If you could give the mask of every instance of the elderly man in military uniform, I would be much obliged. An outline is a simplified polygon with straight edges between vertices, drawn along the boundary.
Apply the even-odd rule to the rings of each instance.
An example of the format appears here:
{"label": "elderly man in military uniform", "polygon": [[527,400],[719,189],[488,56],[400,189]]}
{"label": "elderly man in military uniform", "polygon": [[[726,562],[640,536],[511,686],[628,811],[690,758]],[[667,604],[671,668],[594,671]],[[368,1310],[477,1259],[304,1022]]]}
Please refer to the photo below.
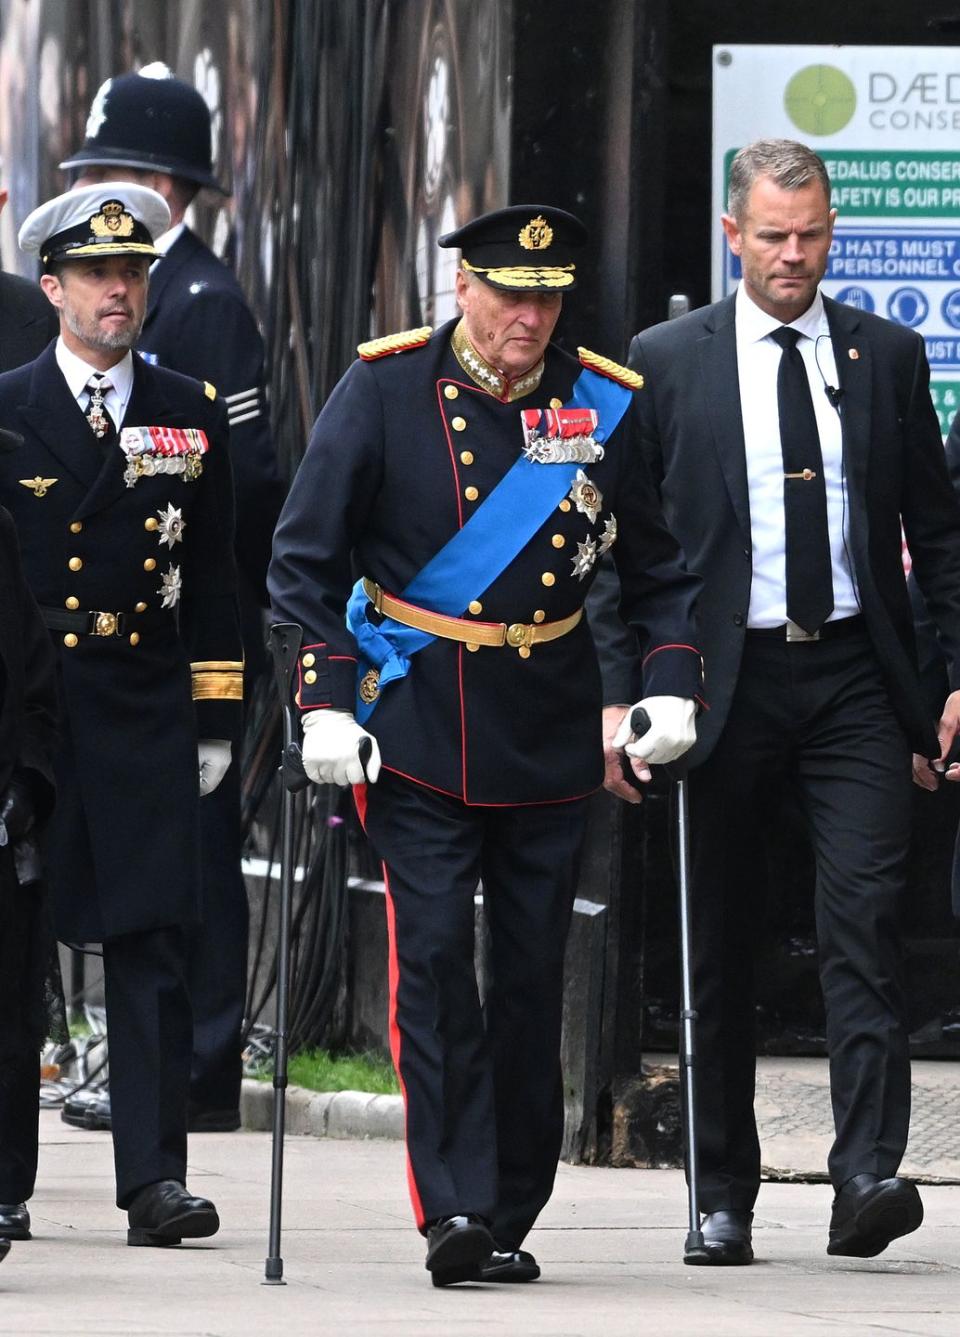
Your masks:
{"label": "elderly man in military uniform", "polygon": [[[563,961],[588,800],[604,778],[598,668],[582,605],[600,555],[613,548],[624,584],[623,610],[644,651],[644,703],[652,725],[642,740],[647,761],[671,761],[692,744],[701,671],[692,618],[699,585],[664,526],[630,432],[639,377],[586,350],[572,358],[550,341],[586,235],[580,220],[554,207],[517,205],[483,216],[439,241],[463,251],[456,289],[462,316],[436,331],[421,329],[367,343],[322,410],[277,530],[269,581],[275,615],[304,629],[298,689],[306,772],[317,782],[355,783],[368,837],[384,864],[388,903],[391,1042],[405,1101],[410,1193],[435,1286],[467,1280],[525,1282],[540,1276],[534,1256],[520,1247],[552,1190],[562,1136],[563,1104],[559,1058]],[[490,934],[488,987],[482,1004],[474,971],[474,894],[481,879]]]}
{"label": "elderly man in military uniform", "polygon": [[[185,222],[186,212],[201,189],[227,194],[213,170],[210,113],[200,92],[158,61],[106,81],[93,99],[83,145],[60,165],[79,174],[77,184],[134,181],[162,193],[171,211],[170,226],[154,241],[163,258],[154,268],[138,351],[151,363],[212,381],[227,403],[237,508],[235,544],[247,683],[266,667],[262,622],[271,539],[286,491],[277,470],[264,383],[264,344],[237,278]],[[203,918],[190,934],[188,980],[194,1017],[194,1050],[190,1097],[190,1129],[197,1131],[226,1131],[239,1127],[242,1032],[247,972],[248,904],[241,868],[240,770],[235,765],[201,812]],[[99,1090],[79,1092],[64,1108],[64,1120],[84,1126],[110,1127],[110,1094]]]}
{"label": "elderly man in military uniform", "polygon": [[213,1234],[220,1226],[214,1205],[185,1189],[187,1112],[192,1026],[185,981],[186,933],[198,916],[199,795],[214,790],[230,763],[230,739],[242,692],[242,664],[235,596],[232,482],[227,451],[227,410],[213,388],[132,357],[144,313],[153,241],[168,225],[169,211],[161,196],[143,186],[90,187],[57,197],[33,212],[20,230],[20,248],[42,261],[41,287],[59,316],[60,336],[34,361],[0,378],[0,422],[23,436],[21,448],[0,455],[0,501],[13,513],[21,538],[25,571],[56,648],[66,727],[56,766],[59,802],[49,830],[48,869],[58,937],[72,943],[102,942],[113,1093],[117,1204],[128,1211],[130,1245],[165,1245]]}

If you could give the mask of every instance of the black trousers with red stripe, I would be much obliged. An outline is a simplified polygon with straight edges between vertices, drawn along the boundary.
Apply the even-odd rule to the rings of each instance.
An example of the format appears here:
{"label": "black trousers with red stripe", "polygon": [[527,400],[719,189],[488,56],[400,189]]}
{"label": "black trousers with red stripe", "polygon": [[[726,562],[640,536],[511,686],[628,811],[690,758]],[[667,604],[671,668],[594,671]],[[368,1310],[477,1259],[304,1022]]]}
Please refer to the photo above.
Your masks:
{"label": "black trousers with red stripe", "polygon": [[[551,1194],[562,1139],[563,1093],[559,1058],[564,954],[575,890],[588,801],[500,808],[473,807],[384,771],[376,785],[366,787],[365,829],[386,871],[390,936],[391,1044],[405,1099],[409,1182],[418,1228],[447,1216],[471,1212],[488,1219],[500,1248],[517,1249]],[[481,878],[489,943],[485,997],[481,1003],[474,966],[474,897]]]}

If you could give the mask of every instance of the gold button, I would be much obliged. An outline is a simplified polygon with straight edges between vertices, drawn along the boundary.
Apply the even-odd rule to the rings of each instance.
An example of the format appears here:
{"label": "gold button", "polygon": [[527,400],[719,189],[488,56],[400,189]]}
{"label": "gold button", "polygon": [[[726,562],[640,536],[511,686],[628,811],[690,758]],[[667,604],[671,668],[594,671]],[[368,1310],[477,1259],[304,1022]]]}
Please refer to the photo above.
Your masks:
{"label": "gold button", "polygon": [[571,504],[569,500],[565,498],[559,502],[559,509],[563,512],[569,512],[571,508]]}
{"label": "gold button", "polygon": [[129,641],[130,645],[135,647],[139,644],[140,640],[140,634],[137,632],[133,632],[129,637]]}
{"label": "gold button", "polygon": [[468,606],[468,611],[476,616],[482,612],[482,603],[477,600],[472,600]]}
{"label": "gold button", "polygon": [[444,395],[449,400],[455,400],[459,395],[459,390],[457,386],[449,384],[444,387]]}
{"label": "gold button", "polygon": [[74,648],[78,643],[78,637],[73,633],[69,633],[64,636],[63,641],[64,645],[68,648]]}
{"label": "gold button", "polygon": [[147,608],[147,603],[140,600],[135,606],[135,611],[139,613],[144,612]]}
{"label": "gold button", "polygon": [[305,668],[312,668],[316,661],[313,653],[305,653],[302,658],[302,663]]}
{"label": "gold button", "polygon": [[469,486],[465,489],[464,494],[465,498],[470,501],[474,501],[479,497],[479,492],[477,488],[473,486]]}
{"label": "gold button", "polygon": [[460,453],[460,459],[463,464],[469,466],[474,462],[474,456],[473,452],[467,450]]}
{"label": "gold button", "polygon": [[311,669],[304,673],[303,678],[305,683],[312,686],[317,680],[317,673]]}
{"label": "gold button", "polygon": [[79,608],[79,599],[75,596],[68,596],[65,601],[65,605],[68,609],[75,610]]}
{"label": "gold button", "polygon": [[466,643],[466,647],[467,651],[471,652],[475,652],[479,650],[479,645],[475,643]]}
{"label": "gold button", "polygon": [[451,421],[451,425],[454,430],[458,432],[461,432],[465,430],[467,425],[466,420],[461,416],[456,416]]}
{"label": "gold button", "polygon": [[70,523],[69,528],[70,532],[75,534],[81,532],[83,527],[82,522],[75,521]]}
{"label": "gold button", "polygon": [[518,649],[518,654],[521,658],[525,659],[530,657],[531,651],[529,647],[525,646],[520,646]]}
{"label": "gold button", "polygon": [[533,615],[533,621],[536,623],[541,623],[545,620],[546,614],[544,610],[538,608]]}
{"label": "gold button", "polygon": [[76,556],[69,559],[68,564],[69,569],[74,572],[81,570],[83,566],[83,560]]}
{"label": "gold button", "polygon": [[156,517],[150,516],[144,522],[144,526],[145,530],[152,532],[158,529],[159,523]]}
{"label": "gold button", "polygon": [[554,534],[551,541],[553,546],[558,549],[562,548],[565,544],[566,540],[562,534]]}
{"label": "gold button", "polygon": [[154,558],[147,558],[143,564],[143,569],[146,571],[153,571],[156,567],[157,563]]}
{"label": "gold button", "polygon": [[548,571],[543,573],[541,576],[541,581],[544,586],[550,587],[554,585],[556,577],[555,577],[554,573]]}

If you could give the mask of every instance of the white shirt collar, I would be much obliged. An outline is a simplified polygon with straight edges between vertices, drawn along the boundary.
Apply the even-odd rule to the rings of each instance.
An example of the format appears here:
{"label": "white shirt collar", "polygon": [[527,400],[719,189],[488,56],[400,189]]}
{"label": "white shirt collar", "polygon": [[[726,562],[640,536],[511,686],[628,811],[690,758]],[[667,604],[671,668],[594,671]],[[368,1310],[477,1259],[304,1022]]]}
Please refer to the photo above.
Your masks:
{"label": "white shirt collar", "polygon": [[155,239],[154,244],[155,248],[163,255],[167,254],[182,234],[186,226],[185,221],[182,220]]}
{"label": "white shirt collar", "polygon": [[[781,327],[784,322],[762,310],[747,293],[745,286],[742,282],[737,290],[735,319],[738,339],[745,343],[756,342],[769,336],[771,332]],[[825,314],[821,292],[817,287],[812,303],[800,317],[789,323],[789,327],[814,340],[825,331]]]}
{"label": "white shirt collar", "polygon": [[[55,354],[58,365],[74,398],[79,402],[85,396],[85,388],[91,376],[100,370],[88,364],[65,345],[62,336],[58,336],[55,347]],[[121,403],[126,405],[132,392],[133,376],[133,355],[129,349],[120,361],[104,373],[110,381]]]}

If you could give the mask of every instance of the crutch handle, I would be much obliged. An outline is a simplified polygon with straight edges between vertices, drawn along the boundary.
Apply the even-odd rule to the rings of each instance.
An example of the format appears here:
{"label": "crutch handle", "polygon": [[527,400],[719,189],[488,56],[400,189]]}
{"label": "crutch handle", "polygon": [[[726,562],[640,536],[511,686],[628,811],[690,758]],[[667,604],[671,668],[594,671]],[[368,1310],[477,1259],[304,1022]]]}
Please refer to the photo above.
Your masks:
{"label": "crutch handle", "polygon": [[631,729],[635,736],[639,737],[646,733],[651,727],[651,723],[649,715],[645,708],[641,706],[637,706],[631,711],[630,721]]}
{"label": "crutch handle", "polygon": [[303,767],[301,748],[298,743],[292,741],[283,748],[281,763],[281,780],[285,789],[292,793],[300,792],[309,786],[310,781]]}

